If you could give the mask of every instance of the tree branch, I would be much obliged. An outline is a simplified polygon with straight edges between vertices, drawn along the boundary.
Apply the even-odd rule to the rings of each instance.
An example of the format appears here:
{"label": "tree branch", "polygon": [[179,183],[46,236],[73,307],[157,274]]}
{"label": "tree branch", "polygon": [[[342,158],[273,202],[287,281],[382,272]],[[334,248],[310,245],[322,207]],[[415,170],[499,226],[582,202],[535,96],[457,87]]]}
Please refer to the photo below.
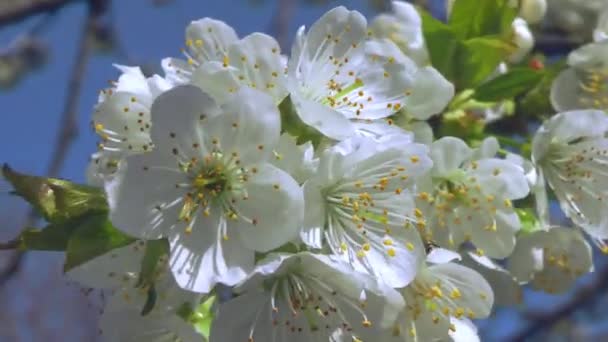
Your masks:
{"label": "tree branch", "polygon": [[11,0],[2,0],[0,7],[0,26],[16,23],[25,19],[31,16],[44,13],[53,12],[67,5],[81,0],[29,0],[25,1]]}
{"label": "tree branch", "polygon": [[54,150],[52,154],[52,158],[47,171],[47,175],[52,177],[58,175],[67,156],[67,153],[72,143],[78,135],[77,109],[81,91],[81,86],[91,52],[91,43],[90,38],[95,27],[96,16],[89,16],[86,20],[83,29],[73,67],[69,81],[64,105],[64,109],[60,120],[60,129],[57,135]]}
{"label": "tree branch", "polygon": [[[110,0],[89,0],[89,11],[84,23],[75,58],[67,88],[66,99],[64,105],[64,109],[60,119],[59,130],[56,139],[55,147],[47,171],[47,176],[57,176],[61,170],[71,146],[78,134],[78,104],[82,86],[82,82],[85,76],[87,65],[92,52],[92,43],[91,38],[93,34],[98,20],[109,6]],[[0,287],[19,272],[23,260],[24,252],[20,251],[15,251],[6,268],[0,272]],[[33,220],[34,216],[32,211],[29,216],[29,221]]]}
{"label": "tree branch", "polygon": [[581,285],[568,301],[556,307],[552,310],[545,313],[535,315],[534,319],[532,319],[526,327],[505,340],[508,341],[522,342],[533,337],[542,330],[551,327],[560,321],[568,317],[580,309],[595,298],[596,295],[608,290],[608,262],[600,270],[596,272],[594,278],[590,283]]}

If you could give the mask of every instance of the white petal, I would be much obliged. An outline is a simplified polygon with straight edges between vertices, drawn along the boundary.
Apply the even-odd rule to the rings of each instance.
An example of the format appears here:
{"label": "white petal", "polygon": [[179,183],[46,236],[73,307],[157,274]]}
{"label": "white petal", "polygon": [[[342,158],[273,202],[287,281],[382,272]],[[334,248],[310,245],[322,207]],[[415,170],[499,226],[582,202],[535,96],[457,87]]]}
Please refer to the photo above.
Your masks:
{"label": "white petal", "polygon": [[137,241],[127,246],[116,249],[95,258],[67,272],[66,276],[77,281],[86,286],[97,288],[115,289],[126,285],[124,281],[123,275],[128,274],[137,274],[140,269],[145,247],[144,241]]}
{"label": "white petal", "polygon": [[188,47],[193,53],[193,57],[198,61],[221,60],[227,54],[229,46],[233,43],[238,40],[238,36],[232,27],[221,21],[209,18],[204,18],[190,23],[186,29],[186,43]]}
{"label": "white petal", "polygon": [[522,290],[518,282],[516,282],[513,276],[505,269],[486,256],[480,256],[473,252],[464,253],[463,265],[473,269],[481,274],[488,282],[491,286],[495,295],[495,305],[508,306],[522,302]]}
{"label": "white petal", "polygon": [[241,161],[241,165],[246,165],[267,160],[280,139],[280,115],[276,106],[270,96],[254,89],[244,87],[229,98],[228,102],[222,106],[223,115],[208,119],[204,122],[203,130],[208,133],[205,145],[218,149],[226,155],[235,155]]}
{"label": "white petal", "polygon": [[342,140],[351,136],[355,133],[355,129],[348,119],[339,112],[327,106],[320,103],[303,98],[300,98],[297,93],[291,93],[291,99],[301,120],[308,125],[313,127],[324,135],[337,140]]}
{"label": "white petal", "polygon": [[187,290],[200,293],[209,293],[218,282],[228,286],[232,286],[243,280],[252,269],[254,262],[254,252],[244,247],[240,240],[236,237],[224,239],[220,233],[221,226],[226,224],[226,218],[212,214],[208,219],[199,214],[197,227],[189,234],[174,234],[170,240],[171,247],[170,262],[170,267],[179,286]]}
{"label": "white petal", "polygon": [[528,195],[530,188],[526,178],[522,167],[505,160],[492,158],[477,161],[477,167],[471,173],[477,180],[482,187],[485,193],[500,196],[500,198],[517,199],[523,198]]}
{"label": "white petal", "polygon": [[451,316],[450,321],[454,326],[455,330],[453,331],[450,330],[450,335],[451,339],[455,342],[479,342],[480,339],[477,333],[477,328],[474,323],[467,319],[457,319]]}
{"label": "white petal", "polygon": [[404,100],[404,108],[406,112],[410,114],[415,118],[419,120],[427,120],[432,116],[443,111],[454,95],[454,86],[435,69],[430,66],[419,68],[414,76],[417,81],[408,90],[412,93]]}
{"label": "white petal", "polygon": [[475,318],[484,318],[489,316],[494,302],[494,297],[492,289],[486,280],[477,272],[467,267],[453,263],[439,264],[431,266],[427,269],[444,282],[452,285],[459,289],[461,296],[457,305],[468,308],[475,314]]}
{"label": "white petal", "polygon": [[295,180],[287,173],[269,164],[261,164],[257,166],[258,171],[250,178],[246,187],[249,198],[238,202],[234,204],[237,214],[255,220],[255,225],[241,220],[233,223],[238,235],[244,245],[251,249],[263,252],[276,248],[295,238],[301,226],[304,213],[304,197],[301,189]]}
{"label": "white petal", "polygon": [[431,146],[431,150],[430,154],[433,161],[433,176],[446,176],[451,172],[461,167],[463,163],[471,158],[473,152],[467,145],[465,142],[460,139],[453,137],[444,137],[434,142]]}
{"label": "white petal", "polygon": [[296,145],[296,139],[285,132],[281,136],[278,144],[274,152],[274,158],[271,158],[270,162],[274,165],[290,174],[298,183],[302,184],[313,175],[318,164],[318,159],[314,158],[314,150],[312,144],[308,142],[300,146]]}
{"label": "white petal", "polygon": [[105,188],[110,209],[110,219],[117,228],[132,236],[148,239],[154,239],[164,236],[175,227],[179,213],[179,205],[184,195],[183,190],[176,188],[176,184],[184,183],[188,181],[187,177],[177,169],[175,159],[165,153],[155,151],[141,155],[137,155],[127,158],[124,174],[105,183]]}
{"label": "white petal", "polygon": [[433,248],[430,253],[428,253],[426,260],[428,263],[439,264],[447,263],[456,260],[460,260],[461,258],[460,254],[456,252],[447,249],[439,248]]}
{"label": "white petal", "polygon": [[203,144],[205,136],[203,126],[206,122],[221,113],[214,100],[195,86],[187,85],[176,87],[158,97],[152,107],[152,119],[154,123],[151,134],[155,147],[155,152],[164,154],[169,159],[173,159],[169,165],[177,167],[177,157],[184,156],[188,159],[195,156],[201,157],[206,155],[211,150],[204,150],[207,145]]}
{"label": "white petal", "polygon": [[581,101],[581,90],[579,85],[580,80],[576,70],[572,68],[568,68],[560,73],[553,82],[551,89],[550,98],[552,106],[558,111],[564,111],[578,109],[582,109],[586,106]]}

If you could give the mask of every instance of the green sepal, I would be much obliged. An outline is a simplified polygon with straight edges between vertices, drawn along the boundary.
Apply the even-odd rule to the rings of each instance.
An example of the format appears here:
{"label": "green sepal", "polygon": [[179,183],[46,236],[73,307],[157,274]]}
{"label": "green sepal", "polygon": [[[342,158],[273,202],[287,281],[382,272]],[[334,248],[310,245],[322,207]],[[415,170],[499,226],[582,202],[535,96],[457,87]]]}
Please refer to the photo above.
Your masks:
{"label": "green sepal", "polygon": [[141,316],[145,316],[151,312],[153,310],[157,300],[157,293],[153,284],[147,289],[147,293],[146,302],[145,302],[141,312]]}
{"label": "green sepal", "polygon": [[170,248],[169,243],[167,239],[160,239],[158,240],[150,240],[146,242],[146,247],[142,261],[139,277],[135,286],[138,288],[143,288],[153,286],[159,274],[162,272],[165,265],[159,261],[163,258],[168,257]]}
{"label": "green sepal", "polygon": [[532,209],[528,208],[516,208],[515,211],[517,214],[521,223],[521,228],[520,233],[527,234],[543,229],[535,213]]}
{"label": "green sepal", "polygon": [[305,124],[299,117],[289,96],[287,96],[278,106],[281,116],[281,133],[287,133],[296,138],[296,144],[300,145],[310,141],[315,148],[319,145],[323,137],[323,135],[315,129]]}
{"label": "green sepal", "polygon": [[217,298],[214,294],[202,300],[201,303],[194,309],[191,303],[183,303],[175,313],[186,322],[193,325],[197,332],[207,338],[209,338],[211,325],[215,316],[213,308]]}

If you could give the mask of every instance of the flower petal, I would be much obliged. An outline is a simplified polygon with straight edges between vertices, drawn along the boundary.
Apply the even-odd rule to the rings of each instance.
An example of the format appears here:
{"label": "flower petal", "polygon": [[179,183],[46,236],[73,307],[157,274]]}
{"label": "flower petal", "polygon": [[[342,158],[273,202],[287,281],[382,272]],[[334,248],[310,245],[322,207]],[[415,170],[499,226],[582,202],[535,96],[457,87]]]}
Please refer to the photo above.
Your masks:
{"label": "flower petal", "polygon": [[295,238],[302,224],[304,213],[304,199],[302,191],[297,182],[287,173],[269,164],[256,165],[257,171],[249,180],[246,188],[249,198],[238,202],[234,205],[238,215],[254,220],[255,222],[239,220],[233,224],[242,243],[250,249],[265,252],[278,247]]}
{"label": "flower petal", "polygon": [[280,115],[275,104],[270,96],[254,89],[243,87],[229,98],[228,102],[222,106],[223,115],[210,118],[203,123],[203,130],[207,132],[205,145],[219,151],[228,156],[232,155],[240,160],[241,165],[246,166],[250,164],[267,160],[280,139]]}
{"label": "flower petal", "polygon": [[463,140],[453,137],[444,137],[434,142],[431,146],[430,156],[433,161],[433,176],[446,176],[451,172],[461,167],[463,163],[471,158],[473,152]]}
{"label": "flower petal", "polygon": [[170,267],[179,286],[187,290],[200,293],[209,293],[218,282],[228,286],[232,286],[243,280],[252,269],[254,264],[254,252],[244,247],[239,239],[235,238],[224,239],[220,234],[221,226],[227,224],[223,216],[213,215],[206,217],[199,213],[197,220],[198,226],[189,234],[173,234],[170,239],[171,250],[170,257]]}

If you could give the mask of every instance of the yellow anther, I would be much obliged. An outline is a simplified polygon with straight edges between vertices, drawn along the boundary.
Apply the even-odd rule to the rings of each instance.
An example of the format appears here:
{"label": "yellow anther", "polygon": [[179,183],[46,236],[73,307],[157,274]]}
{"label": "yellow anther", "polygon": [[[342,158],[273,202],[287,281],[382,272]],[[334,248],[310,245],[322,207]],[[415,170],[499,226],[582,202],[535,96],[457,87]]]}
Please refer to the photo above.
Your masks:
{"label": "yellow anther", "polygon": [[407,242],[406,245],[407,249],[411,251],[413,251],[415,247],[414,247],[413,243],[409,242]]}
{"label": "yellow anther", "polygon": [[396,250],[394,248],[390,248],[387,250],[387,254],[391,257],[395,257],[396,255]]}
{"label": "yellow anther", "polygon": [[369,243],[365,243],[362,245],[362,249],[367,252],[368,251],[370,251],[371,247]]}
{"label": "yellow anther", "polygon": [[416,218],[421,219],[423,217],[423,213],[419,208],[415,208],[414,213],[416,217]]}
{"label": "yellow anther", "polygon": [[453,299],[458,299],[462,297],[460,290],[456,288],[455,288],[451,291],[450,296]]}
{"label": "yellow anther", "polygon": [[419,162],[420,160],[421,159],[417,156],[411,156],[410,159],[411,162],[414,163],[414,164]]}

